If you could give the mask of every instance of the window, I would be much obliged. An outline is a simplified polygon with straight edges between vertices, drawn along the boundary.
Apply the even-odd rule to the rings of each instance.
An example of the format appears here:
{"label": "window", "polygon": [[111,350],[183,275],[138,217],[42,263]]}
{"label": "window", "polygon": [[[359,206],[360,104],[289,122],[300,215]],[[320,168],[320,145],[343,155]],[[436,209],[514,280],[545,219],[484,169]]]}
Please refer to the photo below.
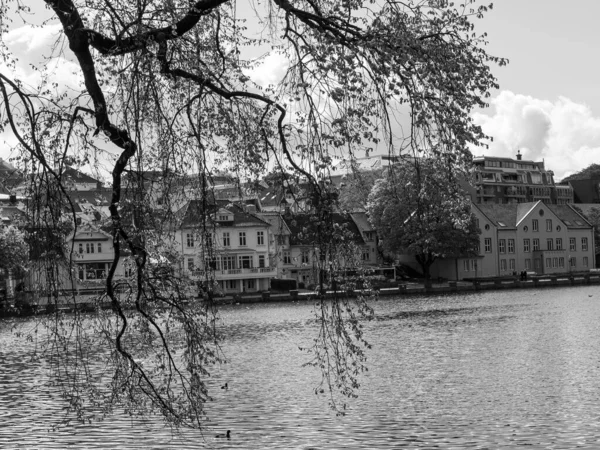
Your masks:
{"label": "window", "polygon": [[533,251],[539,251],[539,239],[533,239]]}
{"label": "window", "polygon": [[194,260],[193,258],[188,258],[187,263],[187,265],[188,271],[193,272],[195,267]]}
{"label": "window", "polygon": [[581,240],[581,250],[583,251],[587,251],[588,249],[588,241],[587,237],[582,237]]}
{"label": "window", "polygon": [[547,238],[547,250],[553,250],[553,239],[551,238]]}
{"label": "window", "polygon": [[565,259],[564,257],[560,257],[559,260],[559,266],[560,268],[564,268],[565,266]]}
{"label": "window", "polygon": [[470,269],[470,265],[469,260],[463,260],[463,267],[464,271],[468,272]]}
{"label": "window", "polygon": [[238,268],[247,269],[254,267],[253,266],[253,261],[252,256],[247,255],[245,256],[239,256],[238,262],[239,262]]}
{"label": "window", "polygon": [[191,233],[187,233],[186,236],[186,245],[189,249],[190,248],[194,247],[194,235]]}
{"label": "window", "polygon": [[515,240],[513,239],[508,239],[508,253],[515,253]]}
{"label": "window", "polygon": [[532,230],[535,232],[539,231],[539,226],[538,219],[533,219],[532,222]]}
{"label": "window", "polygon": [[277,237],[277,244],[280,245],[286,245],[286,236],[280,235],[278,236]]}
{"label": "window", "polygon": [[223,235],[223,245],[224,247],[228,247],[231,245],[230,238],[230,233],[228,232],[224,232]]}
{"label": "window", "polygon": [[94,253],[94,243],[86,243],[86,253]]}
{"label": "window", "polygon": [[225,289],[230,289],[228,290],[237,289],[237,280],[225,280]]}
{"label": "window", "polygon": [[264,231],[257,231],[257,245],[263,245],[265,244],[264,235]]}
{"label": "window", "polygon": [[524,238],[523,243],[524,252],[530,252],[530,239],[525,239]]}
{"label": "window", "polygon": [[249,279],[247,280],[246,281],[246,288],[254,290],[255,288],[255,280],[253,279]]}
{"label": "window", "polygon": [[97,251],[98,253],[102,253],[102,245],[103,244],[99,243],[97,245]]}
{"label": "window", "polygon": [[507,264],[506,259],[502,259],[501,261],[500,259],[500,265],[501,271],[506,271],[507,269]]}
{"label": "window", "polygon": [[80,264],[78,268],[78,276],[79,280],[83,281],[90,280],[101,280],[106,278],[107,271],[106,270],[106,263],[89,263],[87,264]]}
{"label": "window", "polygon": [[471,270],[475,272],[477,271],[477,260],[471,260]]}
{"label": "window", "polygon": [[536,271],[540,270],[541,268],[541,259],[539,258],[535,258],[534,261],[534,266]]}
{"label": "window", "polygon": [[291,259],[290,252],[288,251],[284,251],[283,254],[283,263],[286,264],[291,264]]}
{"label": "window", "polygon": [[[362,255],[362,260],[365,261],[369,261],[370,259],[370,254],[368,250],[367,248],[367,250],[363,250]],[[305,254],[303,252],[302,257],[303,263],[305,262],[304,259]]]}
{"label": "window", "polygon": [[491,253],[491,247],[492,245],[491,238],[485,238],[484,241],[484,248],[486,253]]}
{"label": "window", "polygon": [[556,238],[556,250],[563,250],[562,242],[562,238]]}
{"label": "window", "polygon": [[509,262],[509,269],[512,271],[514,271],[516,267],[515,263],[515,259],[510,259]]}
{"label": "window", "polygon": [[551,268],[551,258],[546,258],[546,268]]}
{"label": "window", "polygon": [[239,232],[239,245],[242,246],[246,246],[246,232]]}
{"label": "window", "polygon": [[588,257],[583,257],[583,265],[584,267],[588,267]]}
{"label": "window", "polygon": [[372,231],[366,231],[365,233],[364,231],[365,240],[368,241],[373,241],[374,239],[374,232]]}
{"label": "window", "polygon": [[570,245],[570,251],[576,251],[576,240],[575,238],[571,238],[569,239]]}
{"label": "window", "polygon": [[213,243],[213,237],[212,233],[207,233],[209,232],[205,233],[205,240],[207,248],[211,248]]}
{"label": "window", "polygon": [[260,268],[264,268],[265,266],[265,255],[259,255],[258,259],[259,267]]}
{"label": "window", "polygon": [[223,270],[228,270],[235,269],[235,257],[233,256],[223,256],[222,258],[223,266]]}
{"label": "window", "polygon": [[557,268],[558,266],[558,257],[554,257],[552,261],[552,266],[553,268]]}
{"label": "window", "polygon": [[526,270],[530,270],[531,268],[531,259],[525,259],[525,268]]}
{"label": "window", "polygon": [[500,239],[499,242],[499,252],[502,253],[506,253],[506,240],[504,239]]}
{"label": "window", "polygon": [[218,221],[228,221],[228,216],[226,215],[219,215],[218,217]]}
{"label": "window", "polygon": [[83,249],[83,244],[81,243],[79,243],[79,253],[82,254],[83,254],[84,250]]}
{"label": "window", "polygon": [[[303,250],[301,255],[301,259],[302,263],[308,263],[310,262],[310,258],[309,251],[307,250]],[[368,249],[363,251],[363,260],[369,260],[370,258]],[[365,258],[365,254],[366,252],[366,256]]]}
{"label": "window", "polygon": [[546,231],[551,232],[552,230],[552,221],[551,219],[547,219],[546,222]]}
{"label": "window", "polygon": [[570,262],[571,267],[576,267],[576,257],[571,257]]}

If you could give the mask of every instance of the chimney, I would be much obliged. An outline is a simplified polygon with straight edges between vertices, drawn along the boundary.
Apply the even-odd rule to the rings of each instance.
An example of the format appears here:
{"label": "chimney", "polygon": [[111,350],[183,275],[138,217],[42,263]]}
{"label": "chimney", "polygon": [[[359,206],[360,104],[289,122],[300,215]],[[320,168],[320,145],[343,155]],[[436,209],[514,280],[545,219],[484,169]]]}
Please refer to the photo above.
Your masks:
{"label": "chimney", "polygon": [[516,157],[518,161],[521,161],[522,160],[522,156],[520,152],[520,150],[518,150],[517,153]]}

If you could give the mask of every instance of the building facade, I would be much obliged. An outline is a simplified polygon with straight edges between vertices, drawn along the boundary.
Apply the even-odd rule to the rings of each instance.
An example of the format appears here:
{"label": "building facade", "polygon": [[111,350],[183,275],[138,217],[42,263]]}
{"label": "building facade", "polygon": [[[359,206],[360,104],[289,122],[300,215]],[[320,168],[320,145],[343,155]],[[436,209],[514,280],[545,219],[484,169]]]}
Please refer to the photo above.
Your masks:
{"label": "building facade", "polygon": [[548,204],[570,204],[574,202],[574,192],[572,186],[568,184],[555,184],[552,171],[546,169],[543,161],[537,162],[522,159],[521,154],[518,152],[516,159],[486,156],[474,157],[473,161],[474,169],[474,188],[471,192],[473,202],[477,204],[511,204],[541,201]]}
{"label": "building facade", "polygon": [[270,224],[253,214],[244,211],[242,207],[232,204],[212,205],[206,213],[207,220],[203,221],[204,214],[202,202],[197,200],[191,200],[181,212],[182,221],[175,233],[175,247],[181,256],[181,273],[200,283],[209,282],[214,278],[220,292],[227,294],[264,291],[270,289],[270,279],[276,276],[276,268],[272,266],[270,259]]}

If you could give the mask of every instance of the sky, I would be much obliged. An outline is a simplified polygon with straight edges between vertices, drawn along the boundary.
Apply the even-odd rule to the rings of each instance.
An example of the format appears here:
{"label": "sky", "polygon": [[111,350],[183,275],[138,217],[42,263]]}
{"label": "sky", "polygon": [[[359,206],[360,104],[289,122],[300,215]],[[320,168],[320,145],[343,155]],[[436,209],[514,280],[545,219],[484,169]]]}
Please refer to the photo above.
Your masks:
{"label": "sky", "polygon": [[487,49],[490,54],[509,58],[510,64],[493,70],[501,88],[494,92],[488,109],[474,113],[475,120],[493,140],[489,149],[475,150],[473,154],[513,157],[519,148],[524,159],[545,160],[546,168],[554,171],[557,181],[594,163],[600,163],[600,59],[595,55],[600,42],[600,27],[596,24],[600,10],[600,2],[592,0],[578,0],[571,2],[552,0],[496,0],[493,8],[484,19],[477,22],[477,30],[487,31],[489,43]]}
{"label": "sky", "polygon": [[[472,112],[474,119],[493,140],[488,149],[481,147],[473,150],[474,155],[514,157],[519,149],[525,158],[537,161],[545,160],[546,168],[554,171],[557,181],[600,160],[600,59],[596,55],[595,49],[600,42],[600,28],[596,24],[600,9],[599,0],[578,0],[571,2],[552,0],[496,0],[493,8],[482,20],[476,20],[476,31],[488,33],[488,53],[510,59],[508,66],[492,68],[501,87],[492,93],[489,108]],[[42,54],[47,38],[58,31],[58,25],[50,25],[44,29],[16,28],[2,38],[21,54],[22,78],[26,80],[33,75],[26,68],[26,62]],[[284,70],[286,62],[282,57],[275,55],[267,59],[262,67],[255,71],[253,78],[264,84],[275,81]],[[71,74],[78,69],[73,63],[60,58],[48,63],[56,68],[62,80],[79,81]],[[6,147],[1,144],[5,137],[0,135],[0,157],[7,158]],[[27,0],[36,9],[43,8],[41,0]]]}

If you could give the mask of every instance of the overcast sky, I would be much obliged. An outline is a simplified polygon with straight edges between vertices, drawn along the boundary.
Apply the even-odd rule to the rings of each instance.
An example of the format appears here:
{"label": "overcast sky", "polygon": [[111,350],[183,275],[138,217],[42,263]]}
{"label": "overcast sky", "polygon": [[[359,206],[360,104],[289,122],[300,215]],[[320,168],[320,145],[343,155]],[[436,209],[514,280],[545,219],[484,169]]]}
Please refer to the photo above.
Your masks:
{"label": "overcast sky", "polygon": [[509,58],[510,65],[495,70],[501,89],[494,94],[490,109],[475,115],[477,120],[494,139],[489,150],[481,150],[479,154],[506,156],[514,156],[518,147],[527,159],[545,160],[547,168],[554,170],[557,179],[595,163],[600,163],[600,64],[596,50],[600,42],[600,28],[597,24],[600,4],[597,0],[578,0],[570,2],[554,0],[497,0],[492,11],[485,18],[477,23],[478,29],[488,32],[489,42],[488,50],[492,54]]}
{"label": "overcast sky", "polygon": [[[501,88],[493,94],[489,110],[473,112],[475,119],[494,140],[488,149],[481,148],[474,151],[476,155],[493,155],[513,157],[519,148],[526,159],[545,160],[547,168],[554,170],[557,180],[600,160],[600,88],[598,68],[600,64],[595,49],[600,40],[600,27],[596,24],[600,6],[600,0],[578,0],[571,2],[552,0],[497,0],[492,11],[482,20],[476,21],[477,30],[488,33],[488,53],[508,58],[510,62],[509,66],[494,69]],[[2,38],[21,54],[23,62],[42,53],[49,36],[60,29],[56,25],[45,30],[17,29]],[[274,55],[255,75],[266,83],[275,81],[284,69],[285,59]],[[78,67],[61,59],[51,62],[64,80]],[[42,0],[28,0],[37,9],[43,4]],[[4,148],[0,149],[0,157],[9,157]],[[24,69],[22,78],[29,76]]]}

